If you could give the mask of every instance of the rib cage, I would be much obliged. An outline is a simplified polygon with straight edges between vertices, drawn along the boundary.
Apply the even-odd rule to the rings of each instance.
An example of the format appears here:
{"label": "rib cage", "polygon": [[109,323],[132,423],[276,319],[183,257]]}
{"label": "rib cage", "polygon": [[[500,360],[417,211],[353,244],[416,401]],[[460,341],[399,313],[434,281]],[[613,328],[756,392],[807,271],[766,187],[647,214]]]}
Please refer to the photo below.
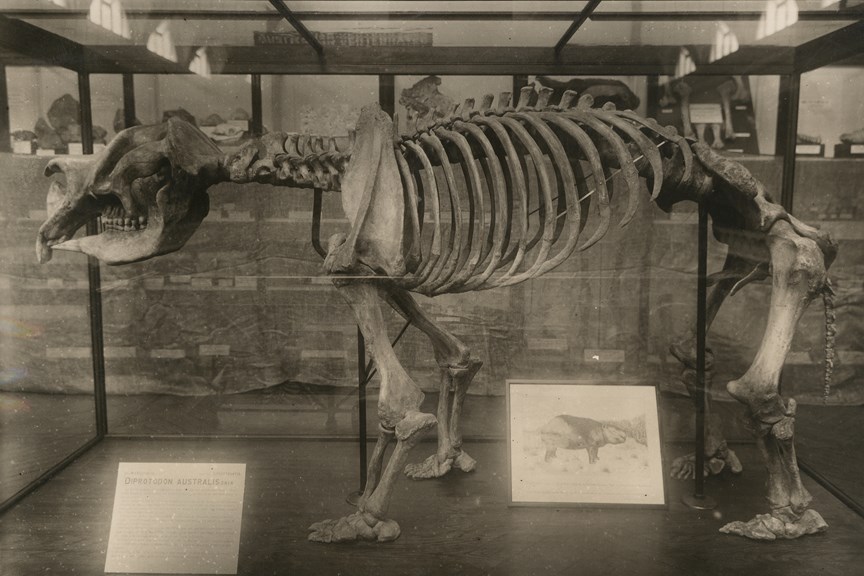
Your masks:
{"label": "rib cage", "polygon": [[[619,225],[626,226],[639,208],[640,177],[649,181],[652,202],[660,196],[664,173],[664,160],[680,152],[685,164],[682,180],[688,179],[693,155],[686,141],[674,131],[629,111],[617,111],[611,104],[596,110],[590,95],[583,95],[572,108],[576,94],[568,90],[554,107],[548,104],[552,90],[542,89],[534,106],[526,105],[535,92],[531,86],[522,89],[516,108],[510,106],[510,93],[501,93],[497,109],[492,109],[494,97],[487,94],[476,112],[473,99],[466,100],[460,112],[397,143],[397,159],[406,199],[406,226],[410,239],[406,248],[407,276],[396,280],[404,288],[430,296],[513,285],[554,269],[576,250],[586,250],[607,233],[612,217],[610,180],[620,172],[628,205]],[[579,246],[579,238],[588,225],[592,196],[596,201],[599,219],[592,235]]]}

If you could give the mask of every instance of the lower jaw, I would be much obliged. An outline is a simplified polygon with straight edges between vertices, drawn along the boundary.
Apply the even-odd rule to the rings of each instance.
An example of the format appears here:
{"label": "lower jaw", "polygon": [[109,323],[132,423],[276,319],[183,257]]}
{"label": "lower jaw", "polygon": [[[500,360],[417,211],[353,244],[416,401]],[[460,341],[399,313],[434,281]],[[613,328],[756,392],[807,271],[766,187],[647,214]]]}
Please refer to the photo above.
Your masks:
{"label": "lower jaw", "polygon": [[40,244],[40,257],[44,254],[46,247],[49,254],[54,250],[80,252],[97,258],[107,264],[122,264],[142,260],[158,254],[159,243],[162,231],[162,226],[151,223],[147,227],[137,230],[106,230],[96,235],[72,239],[49,247]]}

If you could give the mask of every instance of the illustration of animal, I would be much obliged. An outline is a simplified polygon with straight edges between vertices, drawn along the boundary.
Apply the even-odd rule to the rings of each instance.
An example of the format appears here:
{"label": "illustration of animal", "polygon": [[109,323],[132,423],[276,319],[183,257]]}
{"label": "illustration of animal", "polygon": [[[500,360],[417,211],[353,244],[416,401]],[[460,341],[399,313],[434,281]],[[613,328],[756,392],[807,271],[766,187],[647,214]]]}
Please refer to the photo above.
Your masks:
{"label": "illustration of animal", "polygon": [[572,450],[584,449],[588,452],[589,464],[593,464],[599,460],[598,449],[608,444],[623,444],[627,438],[625,432],[610,424],[604,423],[588,418],[566,415],[558,415],[545,424],[540,430],[542,443],[545,447],[544,460],[548,462],[555,458],[558,448]]}
{"label": "illustration of animal", "polygon": [[[460,423],[466,392],[481,363],[466,346],[418,305],[411,293],[433,296],[510,286],[547,273],[576,252],[586,250],[603,238],[612,223],[611,194],[626,195],[622,227],[650,200],[666,211],[681,200],[702,204],[711,216],[715,238],[729,247],[725,263],[708,298],[708,322],[712,321],[725,298],[753,280],[773,278],[766,332],[752,365],[742,377],[727,384],[728,392],[747,407],[768,472],[770,513],[727,525],[723,530],[761,539],[788,538],[824,530],[827,525],[816,511],[798,473],[793,438],[796,403],[779,395],[779,377],[799,319],[812,298],[822,295],[826,302],[826,386],[834,350],[827,271],[837,252],[831,237],[791,216],[743,166],[628,110],[592,107],[593,97],[566,91],[559,102],[550,103],[553,90],[525,87],[512,107],[509,94],[485,96],[475,111],[474,100],[415,134],[397,138],[391,118],[375,104],[362,109],[351,146],[340,151],[332,138],[272,132],[226,156],[202,132],[180,119],[124,130],[98,156],[51,159],[45,173],[65,176],[50,183],[48,218],[38,232],[37,253],[42,262],[56,249],[85,252],[109,264],[126,264],[180,249],[208,214],[208,187],[223,181],[339,191],[350,231],[331,237],[323,269],[352,310],[381,378],[378,402],[379,434],[368,467],[368,480],[356,513],[312,525],[310,539],[319,541],[393,540],[401,531],[387,514],[396,479],[402,471],[412,478],[436,478],[456,468],[469,472],[476,464],[463,448]],[[422,391],[400,363],[389,340],[381,305],[387,303],[428,336],[441,374],[437,414],[421,413]],[[430,429],[438,429],[438,450],[422,463],[405,466],[410,451]],[[73,239],[77,230],[98,216],[102,232]],[[679,352],[690,362],[693,346],[682,346]],[[386,448],[395,440],[395,449],[385,463]]]}

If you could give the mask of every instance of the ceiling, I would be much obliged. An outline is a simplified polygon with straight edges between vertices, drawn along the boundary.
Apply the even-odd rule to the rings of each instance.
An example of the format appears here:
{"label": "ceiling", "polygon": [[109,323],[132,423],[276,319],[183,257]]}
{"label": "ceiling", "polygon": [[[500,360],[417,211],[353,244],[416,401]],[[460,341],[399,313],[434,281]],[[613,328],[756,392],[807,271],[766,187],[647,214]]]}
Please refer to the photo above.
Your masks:
{"label": "ceiling", "polygon": [[[729,67],[757,61],[789,65],[797,49],[859,24],[864,16],[864,0],[797,0],[797,23],[760,38],[760,19],[771,2],[764,0],[714,1],[508,1],[498,0],[405,1],[249,0],[98,0],[104,4],[121,6],[125,17],[124,36],[105,29],[90,21],[91,0],[0,0],[0,18],[26,33],[0,41],[0,57],[8,63],[45,55],[46,47],[32,45],[67,41],[84,48],[87,63],[101,62],[99,66],[167,72],[184,72],[196,49],[207,46],[219,71],[281,72],[295,62],[298,71],[344,72],[351,68],[379,66],[385,72],[420,66],[453,68],[465,63],[467,73],[476,73],[486,60],[496,72],[511,64],[545,69],[611,64],[666,73],[675,67],[680,47],[688,46],[699,64],[703,64],[720,29],[733,34],[741,49],[727,58]],[[145,53],[149,37],[161,25],[177,48],[178,61],[175,65]],[[779,18],[792,1],[772,0]],[[262,45],[266,36],[279,45]],[[298,31],[308,31],[309,42]]]}

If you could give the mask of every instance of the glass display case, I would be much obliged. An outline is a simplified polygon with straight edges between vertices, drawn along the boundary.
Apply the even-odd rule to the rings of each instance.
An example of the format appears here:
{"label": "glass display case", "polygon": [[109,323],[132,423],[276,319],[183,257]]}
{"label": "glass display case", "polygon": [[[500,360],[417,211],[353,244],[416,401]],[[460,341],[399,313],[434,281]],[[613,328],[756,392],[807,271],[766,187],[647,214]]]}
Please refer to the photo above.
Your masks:
{"label": "glass display case", "polygon": [[[848,434],[861,424],[863,343],[861,317],[861,305],[864,288],[861,281],[864,234],[861,219],[861,181],[864,162],[860,125],[864,110],[860,101],[847,95],[860,89],[864,80],[864,70],[856,58],[814,69],[801,75],[795,169],[794,214],[831,232],[839,247],[838,257],[831,269],[837,319],[836,352],[831,392],[823,401],[809,383],[818,377],[811,358],[821,349],[821,341],[799,340],[794,368],[787,371],[808,376],[799,380],[787,375],[792,394],[809,399],[801,412],[800,421],[807,437],[802,439],[800,457],[807,467],[836,485],[855,502],[864,502],[864,496],[859,485],[847,474],[850,463],[858,460]],[[817,308],[804,321],[815,330],[823,320]]]}
{"label": "glass display case", "polygon": [[77,105],[78,84],[76,75],[68,70],[51,67],[6,68],[11,136],[15,154],[0,154],[3,200],[0,218],[2,225],[2,257],[0,261],[0,292],[2,299],[0,318],[0,407],[0,502],[12,501],[20,492],[94,441],[96,434],[88,271],[88,261],[71,254],[59,254],[50,267],[37,265],[33,239],[46,216],[43,172],[49,159],[82,148]]}
{"label": "glass display case", "polygon": [[[380,434],[376,397],[382,382],[351,312],[322,266],[327,251],[352,231],[342,194],[315,186],[294,187],[228,181],[209,187],[209,213],[181,250],[140,262],[110,267],[82,254],[56,251],[51,262],[39,266],[33,250],[51,181],[42,175],[51,160],[100,154],[127,127],[164,123],[174,116],[197,127],[224,162],[254,145],[263,150],[277,133],[301,133],[300,157],[318,145],[351,151],[362,107],[376,103],[394,120],[393,145],[436,127],[493,94],[492,106],[516,105],[524,86],[591,94],[596,105],[633,110],[746,169],[794,216],[831,233],[840,251],[830,270],[837,321],[827,344],[823,303],[815,300],[801,320],[782,374],[782,393],[798,402],[796,439],[802,470],[857,514],[864,512],[864,495],[853,474],[864,465],[854,446],[862,428],[863,387],[861,174],[864,164],[864,110],[858,96],[864,86],[864,25],[860,3],[813,0],[753,2],[310,2],[86,0],[10,1],[0,7],[0,106],[0,188],[4,256],[0,261],[0,503],[7,509],[100,440],[266,439],[360,445],[360,472],[365,482],[366,441]],[[678,347],[693,334],[699,301],[698,208],[684,202],[667,211],[650,201],[650,182],[638,182],[638,210],[626,226],[616,225],[630,203],[620,165],[607,176],[613,225],[598,243],[527,283],[468,293],[415,297],[431,319],[464,343],[483,364],[468,392],[464,420],[466,442],[477,442],[498,461],[508,433],[507,381],[565,381],[653,386],[660,392],[660,429],[677,457],[697,431]],[[772,291],[770,281],[749,284],[710,319],[708,394],[727,441],[753,455],[749,468],[760,466],[743,407],[726,390],[726,383],[748,371],[763,339]],[[426,334],[385,305],[384,320],[402,365],[426,395],[421,410],[433,414],[442,391],[441,370]],[[708,282],[721,282],[727,246],[712,236],[707,247]],[[823,399],[822,373],[833,358],[833,386]],[[526,204],[526,219],[533,223],[540,206]],[[540,189],[539,170],[527,179],[531,191]],[[419,218],[433,222],[432,207],[424,206]],[[453,181],[469,190],[467,170]]]}

